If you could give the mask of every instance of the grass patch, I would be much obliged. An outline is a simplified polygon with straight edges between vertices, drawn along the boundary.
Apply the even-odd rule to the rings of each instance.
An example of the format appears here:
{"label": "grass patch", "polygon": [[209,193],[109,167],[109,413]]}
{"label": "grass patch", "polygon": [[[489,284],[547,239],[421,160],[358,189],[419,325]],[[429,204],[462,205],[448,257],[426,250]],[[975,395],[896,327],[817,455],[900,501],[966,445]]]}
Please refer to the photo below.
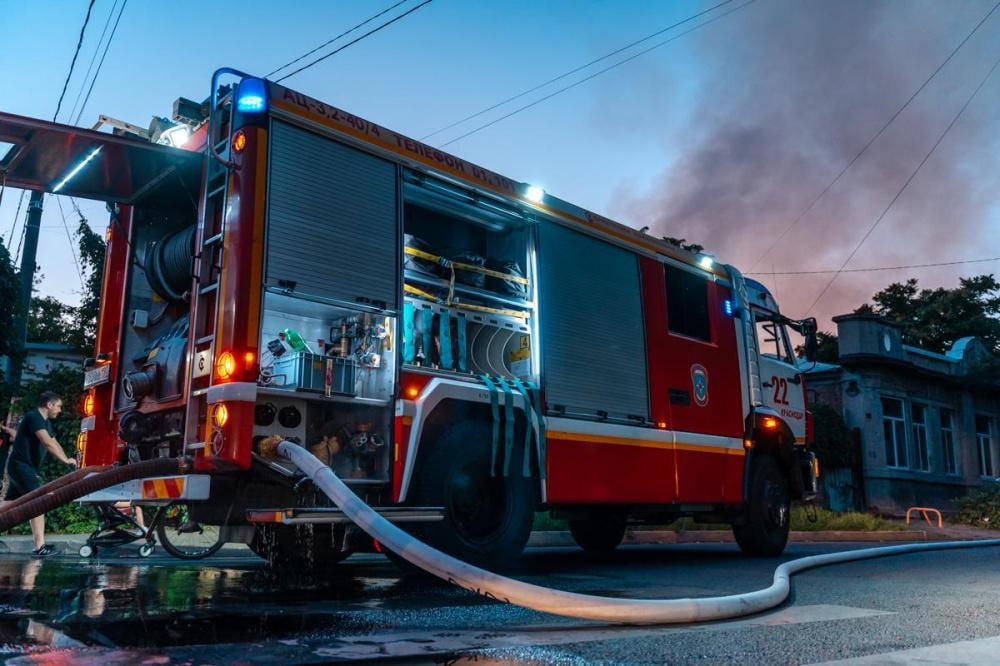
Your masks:
{"label": "grass patch", "polygon": [[[896,531],[906,529],[903,525],[868,513],[854,512],[839,513],[816,507],[816,522],[810,522],[809,518],[810,510],[802,506],[794,506],[791,512],[791,531]],[[698,523],[692,518],[682,518],[669,525],[663,526],[640,526],[635,529],[665,529],[675,531],[696,531],[729,530],[731,526],[724,524]],[[568,529],[566,521],[553,519],[547,512],[537,512],[535,516],[533,531],[563,531]]]}

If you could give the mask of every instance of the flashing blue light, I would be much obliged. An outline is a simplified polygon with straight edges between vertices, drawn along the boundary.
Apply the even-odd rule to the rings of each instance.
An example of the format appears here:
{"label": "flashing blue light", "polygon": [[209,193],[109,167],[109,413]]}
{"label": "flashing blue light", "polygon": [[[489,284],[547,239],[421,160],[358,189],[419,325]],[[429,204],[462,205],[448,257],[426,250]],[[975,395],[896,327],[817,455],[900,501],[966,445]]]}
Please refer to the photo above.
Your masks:
{"label": "flashing blue light", "polygon": [[237,91],[236,102],[237,111],[245,113],[260,113],[266,111],[267,107],[267,95],[266,84],[262,79],[250,78],[245,78],[240,81]]}
{"label": "flashing blue light", "polygon": [[731,316],[733,315],[733,308],[732,301],[728,299],[725,299],[723,305],[724,303],[724,310],[726,315]]}

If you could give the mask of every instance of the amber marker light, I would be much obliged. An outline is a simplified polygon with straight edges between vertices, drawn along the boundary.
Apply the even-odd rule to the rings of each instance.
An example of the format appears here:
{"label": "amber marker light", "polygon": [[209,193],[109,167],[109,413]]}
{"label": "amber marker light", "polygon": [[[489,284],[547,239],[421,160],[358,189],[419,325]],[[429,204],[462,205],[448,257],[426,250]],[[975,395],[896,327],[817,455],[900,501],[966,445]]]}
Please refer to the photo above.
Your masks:
{"label": "amber marker light", "polygon": [[744,449],[748,450],[752,448],[753,446],[753,441],[749,439],[744,439],[743,441],[743,445]]}
{"label": "amber marker light", "polygon": [[232,148],[234,152],[239,153],[245,149],[247,144],[247,138],[246,133],[242,130],[238,130],[233,136]]}
{"label": "amber marker light", "polygon": [[95,398],[93,393],[87,393],[83,401],[82,410],[85,416],[89,417],[94,415],[96,410],[96,405]]}
{"label": "amber marker light", "polygon": [[234,356],[231,352],[227,351],[219,355],[216,364],[216,373],[219,379],[226,380],[232,378],[236,371],[236,361]]}
{"label": "amber marker light", "polygon": [[244,355],[244,367],[248,370],[252,369],[254,365],[256,358],[255,353],[251,351],[247,351]]}
{"label": "amber marker light", "polygon": [[229,416],[228,413],[228,409],[224,403],[217,403],[213,411],[213,422],[217,428],[223,428],[228,421]]}
{"label": "amber marker light", "polygon": [[666,429],[668,424],[664,421],[661,421],[657,423],[657,428],[662,429]]}
{"label": "amber marker light", "polygon": [[766,429],[773,430],[778,428],[778,418],[768,416],[762,419],[762,426]]}
{"label": "amber marker light", "polygon": [[411,386],[406,389],[406,394],[408,398],[414,399],[419,396],[420,390],[417,386]]}

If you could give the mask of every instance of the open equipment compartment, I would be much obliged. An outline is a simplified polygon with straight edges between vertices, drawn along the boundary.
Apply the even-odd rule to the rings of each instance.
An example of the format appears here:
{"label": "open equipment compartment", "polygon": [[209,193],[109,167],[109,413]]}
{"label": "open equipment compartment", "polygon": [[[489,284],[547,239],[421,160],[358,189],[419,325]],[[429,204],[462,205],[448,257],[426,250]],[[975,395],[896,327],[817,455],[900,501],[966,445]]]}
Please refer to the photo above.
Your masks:
{"label": "open equipment compartment", "polygon": [[402,364],[448,374],[501,376],[507,378],[531,379],[537,371],[531,363],[531,330],[535,307],[532,296],[531,235],[530,220],[521,210],[501,200],[476,193],[415,171],[403,170],[403,218],[404,238],[403,257]]}

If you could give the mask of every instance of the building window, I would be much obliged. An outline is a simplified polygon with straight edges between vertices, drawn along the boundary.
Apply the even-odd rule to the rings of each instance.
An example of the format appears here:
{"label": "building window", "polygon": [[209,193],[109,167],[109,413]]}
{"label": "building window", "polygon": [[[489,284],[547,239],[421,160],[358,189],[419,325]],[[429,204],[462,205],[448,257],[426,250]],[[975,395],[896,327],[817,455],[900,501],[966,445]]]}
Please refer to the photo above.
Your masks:
{"label": "building window", "polygon": [[711,338],[708,298],[708,280],[702,276],[671,266],[666,266],[666,275],[668,330],[673,333],[709,342]]}
{"label": "building window", "polygon": [[979,471],[981,476],[988,477],[994,476],[992,461],[992,421],[989,416],[977,415],[975,419],[976,438],[979,462]]}
{"label": "building window", "polygon": [[946,409],[940,409],[940,435],[945,473],[954,474],[958,474],[957,458],[955,448],[953,421],[953,411]]}
{"label": "building window", "polygon": [[883,397],[881,401],[882,407],[886,457],[886,464],[890,467],[907,467],[906,430],[903,409],[903,401],[896,399]]}
{"label": "building window", "polygon": [[926,417],[927,410],[925,406],[914,403],[911,407],[911,424],[916,457],[916,469],[923,471],[929,471],[930,467]]}

